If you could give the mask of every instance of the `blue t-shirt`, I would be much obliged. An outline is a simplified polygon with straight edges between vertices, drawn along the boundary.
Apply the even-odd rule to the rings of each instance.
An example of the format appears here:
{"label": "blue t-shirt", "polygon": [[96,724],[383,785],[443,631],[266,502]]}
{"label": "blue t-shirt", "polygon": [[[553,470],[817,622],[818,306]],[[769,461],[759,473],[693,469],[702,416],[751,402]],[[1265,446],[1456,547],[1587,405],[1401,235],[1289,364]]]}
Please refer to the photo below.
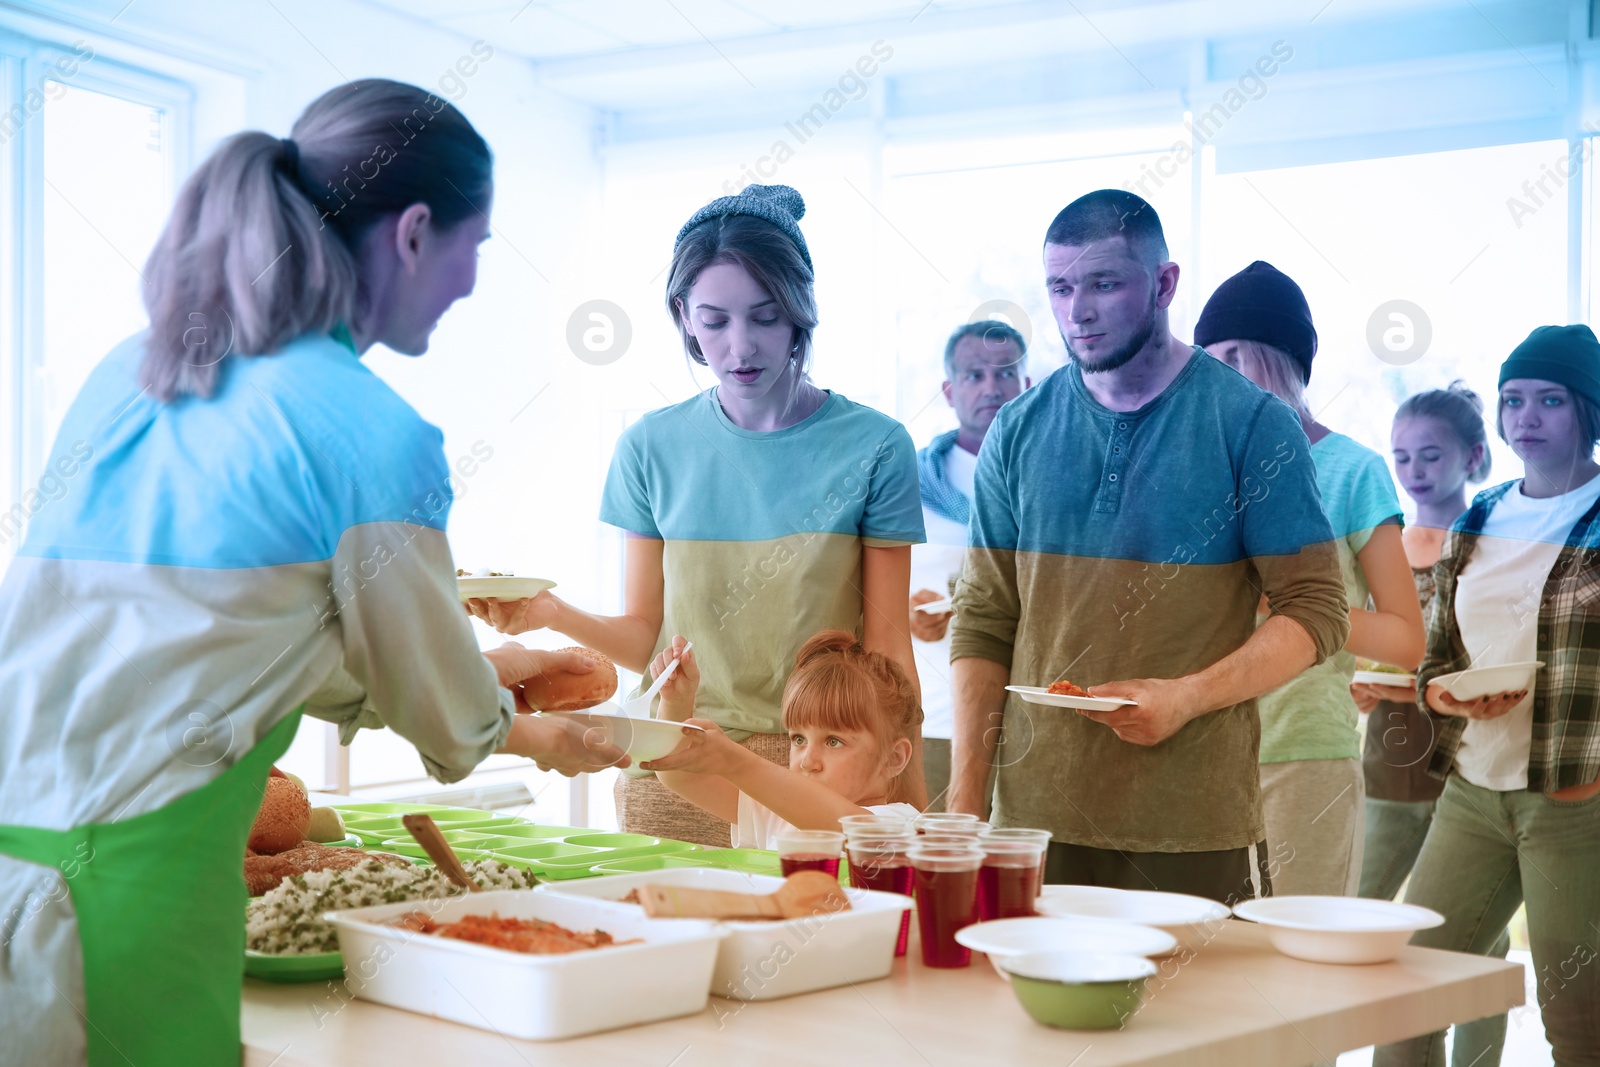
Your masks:
{"label": "blue t-shirt", "polygon": [[[831,392],[818,410],[794,426],[767,432],[745,430],[730,421],[711,390],[682,403],[648,413],[619,438],[603,495],[600,520],[636,534],[663,540],[664,612],[656,653],[680,632],[694,642],[702,677],[697,713],[733,731],[781,733],[781,695],[799,647],[816,632],[832,628],[861,632],[863,610],[861,584],[862,549],[918,544],[924,537],[914,448],[905,427],[890,417]],[[890,610],[905,611],[904,598]]]}
{"label": "blue t-shirt", "polygon": [[[1348,688],[1356,664],[1354,654],[1342,649],[1257,701],[1262,723],[1260,763],[1322,759],[1358,759],[1361,745],[1357,730],[1358,712]],[[1335,534],[1335,542],[1349,607],[1366,608],[1370,592],[1357,558],[1378,526],[1401,521],[1402,512],[1386,465],[1380,455],[1339,433],[1330,433],[1310,447],[1324,511]]]}

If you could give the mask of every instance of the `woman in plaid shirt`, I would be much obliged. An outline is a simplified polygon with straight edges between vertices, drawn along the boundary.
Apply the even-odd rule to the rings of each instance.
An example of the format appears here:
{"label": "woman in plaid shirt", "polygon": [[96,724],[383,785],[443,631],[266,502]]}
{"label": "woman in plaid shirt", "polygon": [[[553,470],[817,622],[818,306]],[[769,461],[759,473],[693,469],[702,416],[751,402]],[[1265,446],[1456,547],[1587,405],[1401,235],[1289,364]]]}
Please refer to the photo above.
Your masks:
{"label": "woman in plaid shirt", "polygon": [[[1600,805],[1600,521],[1600,469],[1592,455],[1600,436],[1600,344],[1588,326],[1540,327],[1515,349],[1500,371],[1498,431],[1525,464],[1525,477],[1483,492],[1452,528],[1435,571],[1437,595],[1418,681],[1439,733],[1430,771],[1447,782],[1405,899],[1445,914],[1445,925],[1416,935],[1413,944],[1486,954],[1519,905],[1525,901],[1540,1007],[1557,1066],[1600,1064]],[[1450,671],[1541,660],[1534,686],[1461,703],[1432,680]],[[1379,1049],[1373,1067],[1444,1063],[1442,1032]]]}

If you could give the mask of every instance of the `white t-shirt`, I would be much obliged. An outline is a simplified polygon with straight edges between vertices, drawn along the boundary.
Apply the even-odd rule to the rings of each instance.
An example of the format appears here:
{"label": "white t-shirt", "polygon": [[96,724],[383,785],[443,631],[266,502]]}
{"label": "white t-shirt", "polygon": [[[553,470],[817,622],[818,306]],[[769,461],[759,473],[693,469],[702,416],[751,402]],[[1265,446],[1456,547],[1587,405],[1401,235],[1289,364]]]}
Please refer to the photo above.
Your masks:
{"label": "white t-shirt", "polygon": [[[929,589],[943,596],[950,592],[950,577],[960,574],[968,542],[968,528],[924,506],[922,510],[927,543],[912,546],[911,590]],[[945,636],[938,642],[926,642],[913,638],[913,648],[921,686],[924,718],[922,736],[949,739],[953,733],[953,697],[950,682],[950,633],[947,627]],[[977,457],[956,444],[946,452],[945,471],[951,486],[971,500],[974,488]]]}
{"label": "white t-shirt", "polygon": [[[1502,496],[1490,513],[1472,555],[1458,577],[1455,602],[1456,622],[1473,668],[1537,660],[1537,618],[1545,581],[1574,525],[1600,496],[1600,476],[1559,497],[1531,498],[1522,495],[1520,483]],[[1497,720],[1469,720],[1456,755],[1456,769],[1467,781],[1482,788],[1499,791],[1526,790],[1533,723],[1533,693]]]}
{"label": "white t-shirt", "polygon": [[[775,848],[777,834],[794,827],[746,794],[740,792],[738,804],[739,823],[729,828],[733,847],[769,850]],[[866,806],[869,812],[913,819],[922,814],[913,805],[901,802],[891,804]]]}

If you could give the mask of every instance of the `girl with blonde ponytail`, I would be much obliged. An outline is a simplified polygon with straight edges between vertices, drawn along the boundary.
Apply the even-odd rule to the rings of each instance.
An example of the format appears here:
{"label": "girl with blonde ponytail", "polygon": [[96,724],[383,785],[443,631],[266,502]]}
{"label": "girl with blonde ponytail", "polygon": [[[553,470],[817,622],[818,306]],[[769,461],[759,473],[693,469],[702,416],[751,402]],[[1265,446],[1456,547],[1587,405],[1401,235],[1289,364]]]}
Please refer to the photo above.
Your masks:
{"label": "girl with blonde ponytail", "polygon": [[627,760],[610,745],[594,752],[560,722],[513,714],[530,708],[508,688],[537,673],[593,670],[587,657],[507,646],[481,655],[458,602],[445,526],[452,494],[440,433],[359,362],[373,343],[420,355],[442,311],[472,290],[492,192],[490,149],[455,107],[408,84],[368,79],[347,84],[315,100],[285,139],[254,131],[226,139],[186,182],[145,272],[150,329],[120,344],[97,366],[66,416],[50,463],[85,467],[67,495],[37,512],[0,591],[0,814],[0,894],[0,1064],[216,1064],[239,1061],[246,845],[271,765],[291,744],[303,712],[338,724],[344,744],[362,727],[387,727],[412,743],[432,777],[455,782],[493,751],[524,755],[569,774]]}
{"label": "girl with blonde ponytail", "polygon": [[787,769],[732,741],[712,719],[693,717],[700,676],[694,653],[679,634],[651,664],[653,677],[678,658],[680,667],[662,689],[657,718],[686,722],[701,729],[685,732],[687,741],[670,755],[641,765],[657,772],[666,787],[729,825],[733,847],[771,849],[779,833],[788,828],[838,830],[840,816],[881,812],[913,818],[920,812],[910,801],[916,784],[906,774],[923,721],[920,700],[904,670],[887,654],[867,649],[853,633],[832,629],[815,634],[801,646],[783,692],[783,722],[790,743]]}

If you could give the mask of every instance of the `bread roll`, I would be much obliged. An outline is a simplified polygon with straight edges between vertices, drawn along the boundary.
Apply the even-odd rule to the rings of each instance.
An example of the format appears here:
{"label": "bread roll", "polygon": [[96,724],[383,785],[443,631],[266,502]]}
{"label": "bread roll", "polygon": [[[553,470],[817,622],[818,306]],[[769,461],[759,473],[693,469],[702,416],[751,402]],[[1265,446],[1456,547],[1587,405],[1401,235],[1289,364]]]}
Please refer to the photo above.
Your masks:
{"label": "bread roll", "polygon": [[580,647],[571,647],[555,651],[579,653],[594,661],[595,669],[587,674],[575,674],[559,671],[530,678],[521,683],[526,702],[534,709],[548,711],[576,711],[590,708],[611,698],[619,687],[617,669],[605,655],[591,649]]}
{"label": "bread roll", "polygon": [[268,777],[262,803],[249,835],[248,847],[262,854],[275,854],[297,846],[304,840],[310,819],[310,807],[305,794],[287,777]]}

